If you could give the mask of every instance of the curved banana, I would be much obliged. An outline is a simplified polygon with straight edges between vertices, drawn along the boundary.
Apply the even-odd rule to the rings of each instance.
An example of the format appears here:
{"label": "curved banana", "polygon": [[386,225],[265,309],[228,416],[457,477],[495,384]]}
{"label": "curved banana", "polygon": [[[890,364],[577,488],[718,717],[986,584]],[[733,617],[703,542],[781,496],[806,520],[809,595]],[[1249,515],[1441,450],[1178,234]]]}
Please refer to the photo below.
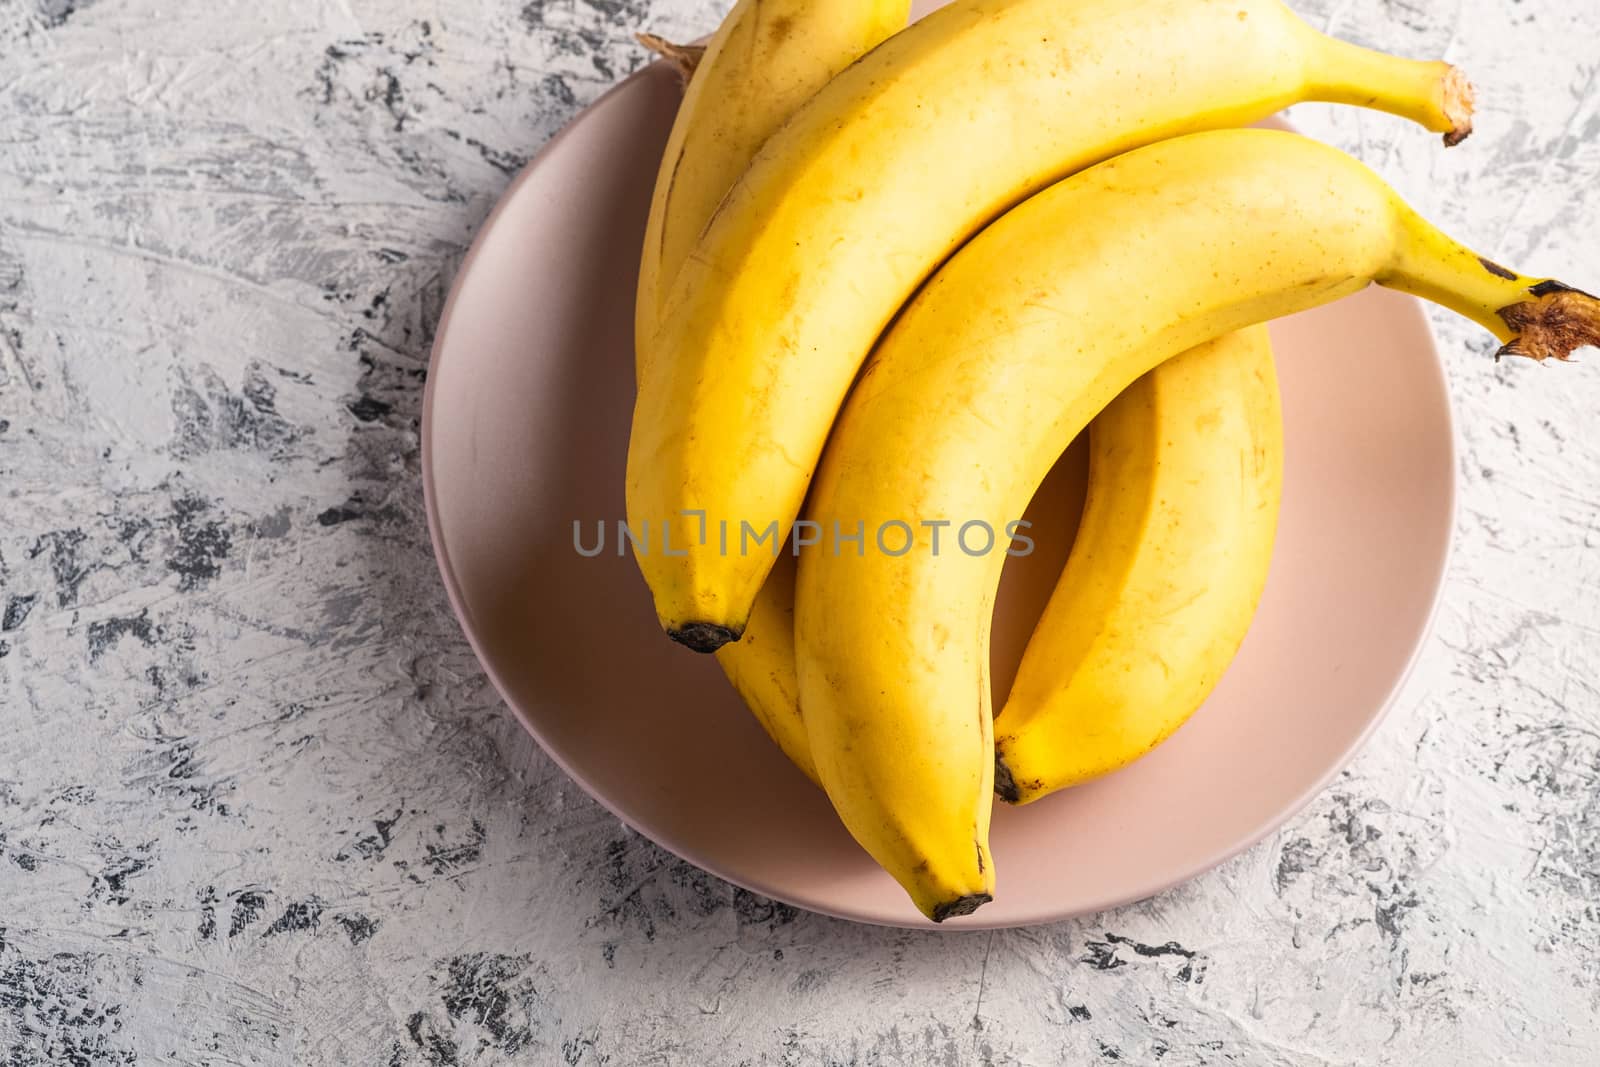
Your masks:
{"label": "curved banana", "polygon": [[[846,67],[907,23],[911,0],[739,0],[702,54],[693,55],[649,37],[644,43],[693,71],[658,173],[642,254],[636,308],[636,377],[642,382],[648,368],[648,341],[657,324],[661,279],[675,276],[698,234],[762,143],[808,98]],[[761,725],[800,770],[815,781],[815,772],[798,715],[798,688],[793,649],[793,557],[788,553],[771,578],[779,595],[762,597],[753,610],[750,637],[718,655],[722,669]]]}
{"label": "curved banana", "polygon": [[1453,67],[1370,52],[1316,33],[1276,0],[958,0],[887,41],[820,90],[765,145],[720,206],[666,296],[661,329],[648,347],[672,355],[645,381],[636,402],[627,473],[627,517],[652,537],[647,551],[636,554],[665,630],[691,648],[709,652],[740,635],[773,556],[753,543],[768,532],[785,537],[801,505],[832,421],[876,337],[931,270],[997,214],[1061,176],[1129,149],[1196,129],[1244,125],[1302,99],[1348,102],[1396,112],[1458,139],[1469,130],[1469,88]]}
{"label": "curved banana", "polygon": [[[708,220],[763,143],[809,98],[845,68],[907,24],[911,0],[738,0],[696,62],[666,146],[656,182],[641,259],[636,306],[636,376],[642,381],[651,355],[651,340],[659,324],[661,288],[675,277]],[[646,44],[688,66],[672,47],[643,36]]]}
{"label": "curved banana", "polygon": [[[1283,432],[1273,355],[1266,327],[1256,325],[1168,359],[1127,389],[1091,422],[1089,493],[1068,559],[1027,648],[997,729],[996,793],[1020,804],[1131,762],[1172,733],[1210,693],[1245,636],[1264,587],[1273,550],[1281,488]],[[784,551],[757,598],[743,638],[716,651],[721,667],[765,730],[806,776],[819,783],[801,713],[794,636],[795,556]]]}
{"label": "curved banana", "polygon": [[[1482,259],[1423,221],[1366,167],[1330,147],[1284,132],[1246,130],[1194,134],[1136,150],[1059,183],[1001,218],[954,256],[903,311],[856,384],[834,430],[809,502],[809,517],[827,529],[867,530],[863,552],[824,545],[800,557],[795,613],[801,704],[819,777],[852,835],[906,888],[919,909],[934,919],[976,906],[993,891],[987,839],[994,774],[987,643],[1007,524],[1017,518],[1062,448],[1125,387],[1169,357],[1228,331],[1332,301],[1376,282],[1437,301],[1479,322],[1505,341],[1502,353],[1563,358],[1575,347],[1600,341],[1600,300],[1551,281],[1527,278]],[[929,529],[934,521],[989,524],[1001,543],[986,554],[950,550],[951,529]],[[931,536],[943,532],[946,550],[933,553]]]}
{"label": "curved banana", "polygon": [[1036,627],[995,727],[996,793],[1019,804],[1119,768],[1143,755],[1177,729],[1209,695],[1246,636],[1267,580],[1282,490],[1283,430],[1273,353],[1265,326],[1254,326],[1165,361],[1122,392],[1090,425],[1090,479],[1084,514],[1059,584]]}

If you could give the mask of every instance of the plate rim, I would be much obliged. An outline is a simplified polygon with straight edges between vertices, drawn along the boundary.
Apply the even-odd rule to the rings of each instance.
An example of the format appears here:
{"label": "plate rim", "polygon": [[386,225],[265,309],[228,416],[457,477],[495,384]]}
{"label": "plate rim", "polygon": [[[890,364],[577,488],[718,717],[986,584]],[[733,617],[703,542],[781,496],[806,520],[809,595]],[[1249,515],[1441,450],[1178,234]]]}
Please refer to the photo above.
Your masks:
{"label": "plate rim", "polygon": [[[1406,295],[1406,314],[1416,319],[1427,342],[1431,367],[1441,386],[1449,477],[1444,489],[1447,497],[1444,549],[1432,574],[1428,608],[1403,665],[1363,728],[1330,763],[1328,769],[1290,802],[1266,816],[1227,849],[1202,862],[1189,865],[1154,884],[1068,910],[986,920],[983,909],[951,926],[837,908],[828,902],[731,874],[718,861],[689,854],[645,829],[598,791],[543,735],[533,718],[513,699],[476,633],[444,539],[435,481],[432,431],[438,374],[456,305],[497,222],[535,174],[590,115],[612,105],[638,81],[659,76],[664,64],[660,60],[644,65],[577,111],[534,154],[505,187],[475,234],[456,272],[434,330],[420,420],[421,479],[430,544],[454,616],[479,665],[507,710],[561,771],[622,824],[670,854],[741,889],[829,918],[883,927],[949,933],[1034,927],[1103,913],[1159,896],[1192,880],[1251,849],[1303,812],[1352,762],[1387,718],[1408,684],[1435,630],[1454,556],[1459,512],[1459,449],[1455,413],[1447,369],[1433,328],[1419,298]],[[1295,130],[1280,114],[1270,120]]]}

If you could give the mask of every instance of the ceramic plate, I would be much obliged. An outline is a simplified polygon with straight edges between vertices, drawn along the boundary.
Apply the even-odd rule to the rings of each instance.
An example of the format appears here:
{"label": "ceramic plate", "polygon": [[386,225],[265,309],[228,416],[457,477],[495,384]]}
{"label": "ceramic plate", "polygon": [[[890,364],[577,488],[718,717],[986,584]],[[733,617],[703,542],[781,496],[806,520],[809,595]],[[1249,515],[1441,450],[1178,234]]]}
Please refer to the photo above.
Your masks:
{"label": "ceramic plate", "polygon": [[[484,667],[518,719],[573,778],[628,824],[685,859],[750,890],[815,911],[881,924],[926,925],[897,886],[847,836],[822,795],[788,765],[726,685],[714,660],[673,645],[657,628],[646,589],[631,558],[577,556],[572,523],[620,518],[633,380],[631,334],[636,267],[655,170],[680,93],[675,74],[658,66],[637,74],[588,109],[517,177],[481,233],[456,280],[434,347],[423,424],[424,474],[431,531],[449,596]],[[1437,601],[1452,527],[1454,460],[1446,384],[1424,316],[1413,299],[1378,290],[1275,324],[1288,442],[1280,535],[1265,598],[1245,646],[1211,699],[1173,738],[1127,770],[1018,810],[997,805],[992,844],[999,875],[996,901],[947,929],[1045,922],[1130,902],[1178,884],[1259,840],[1300,808],[1343,767],[1379,720],[1411,665]],[[997,614],[996,681],[1007,681],[1068,546],[1052,545],[1010,569]],[[1070,530],[1081,487],[1081,449],[1067,457],[1035,502]]]}

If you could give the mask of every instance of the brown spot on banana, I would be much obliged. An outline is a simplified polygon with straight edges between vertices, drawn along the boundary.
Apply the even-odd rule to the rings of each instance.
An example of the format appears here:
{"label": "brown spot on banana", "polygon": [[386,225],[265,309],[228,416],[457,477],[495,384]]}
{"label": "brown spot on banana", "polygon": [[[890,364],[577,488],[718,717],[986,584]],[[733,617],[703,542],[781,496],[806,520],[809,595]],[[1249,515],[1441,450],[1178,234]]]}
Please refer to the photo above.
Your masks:
{"label": "brown spot on banana", "polygon": [[780,43],[789,36],[793,28],[793,19],[786,16],[781,16],[771,21],[767,29],[767,34],[774,43]]}
{"label": "brown spot on banana", "polygon": [[1480,256],[1477,261],[1490,273],[1505,280],[1514,280],[1518,277],[1514,272],[1486,258]]}

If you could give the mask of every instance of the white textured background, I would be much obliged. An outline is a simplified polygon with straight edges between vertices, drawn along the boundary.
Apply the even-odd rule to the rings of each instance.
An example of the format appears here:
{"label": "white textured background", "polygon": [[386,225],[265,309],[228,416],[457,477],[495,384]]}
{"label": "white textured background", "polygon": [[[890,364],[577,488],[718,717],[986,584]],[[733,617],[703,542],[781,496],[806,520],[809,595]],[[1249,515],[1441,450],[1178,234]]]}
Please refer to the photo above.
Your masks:
{"label": "white textured background", "polygon": [[[1463,502],[1442,620],[1407,694],[1355,766],[1283,831],[1223,868],[1143,905],[1043,929],[941,936],[861,928],[796,912],[716,882],[629,833],[564,779],[499,708],[447,610],[425,539],[418,474],[418,415],[431,329],[466,245],[516,168],[576,111],[644,59],[629,37],[639,25],[684,38],[714,25],[712,0],[0,0],[0,1064],[736,1064],[1197,1063],[1594,1064],[1600,1035],[1600,441],[1594,433],[1600,370],[1490,363],[1487,335],[1436,313],[1460,420]],[[1356,42],[1459,62],[1480,86],[1479,135],[1457,152],[1387,117],[1306,106],[1294,121],[1371,162],[1429,215],[1498,260],[1600,286],[1600,15],[1592,0],[1297,0],[1308,19]]]}

